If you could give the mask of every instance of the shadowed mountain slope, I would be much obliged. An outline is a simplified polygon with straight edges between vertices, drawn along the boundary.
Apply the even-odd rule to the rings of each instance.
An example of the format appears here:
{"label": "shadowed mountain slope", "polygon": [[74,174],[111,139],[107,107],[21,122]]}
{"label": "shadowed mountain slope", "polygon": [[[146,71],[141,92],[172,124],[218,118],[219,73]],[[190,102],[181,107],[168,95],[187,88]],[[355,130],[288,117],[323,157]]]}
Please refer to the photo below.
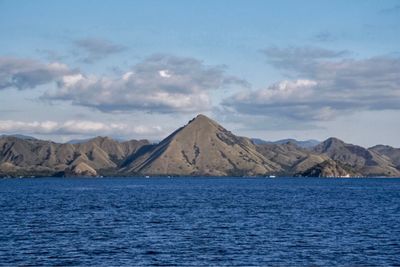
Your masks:
{"label": "shadowed mountain slope", "polygon": [[298,146],[298,147],[310,149],[321,143],[320,141],[314,140],[313,139],[301,141],[294,139],[283,139],[275,141],[267,141],[257,138],[251,138],[252,142],[256,145],[271,144],[275,144],[280,145],[288,143],[292,143]]}
{"label": "shadowed mountain slope", "polygon": [[287,175],[292,175],[304,171],[309,168],[328,159],[328,156],[321,155],[314,153],[307,149],[300,147],[295,143],[290,141],[283,144],[262,144],[257,146],[257,150],[265,157],[269,160],[276,163],[280,165],[283,173]]}
{"label": "shadowed mountain slope", "polygon": [[368,149],[370,150],[385,156],[389,158],[391,160],[398,170],[400,170],[400,148],[394,148],[390,146],[384,145],[379,145],[375,146]]}
{"label": "shadowed mountain slope", "polygon": [[400,176],[400,171],[396,169],[393,163],[389,158],[374,151],[358,146],[346,143],[336,138],[329,138],[314,148],[313,151],[318,154],[325,155],[334,160],[346,166],[363,175],[370,176]]}
{"label": "shadowed mountain slope", "polygon": [[331,159],[328,159],[324,161],[315,165],[304,171],[296,175],[298,175],[308,177],[348,177],[358,175],[351,170],[347,169],[339,163]]}

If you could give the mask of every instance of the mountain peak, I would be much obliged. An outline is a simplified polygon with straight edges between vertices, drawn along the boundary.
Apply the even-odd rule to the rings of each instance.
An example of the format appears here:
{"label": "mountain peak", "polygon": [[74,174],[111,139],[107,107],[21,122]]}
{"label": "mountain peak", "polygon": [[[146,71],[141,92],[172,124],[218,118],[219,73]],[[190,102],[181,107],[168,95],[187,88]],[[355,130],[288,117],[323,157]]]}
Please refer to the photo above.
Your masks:
{"label": "mountain peak", "polygon": [[345,147],[347,145],[343,141],[339,139],[334,137],[330,137],[318,145],[314,147],[313,151],[320,153],[325,153],[329,151],[334,150]]}
{"label": "mountain peak", "polygon": [[321,145],[327,148],[330,147],[335,146],[333,147],[339,146],[343,146],[347,144],[343,141],[339,139],[334,137],[331,137],[327,139],[321,143]]}
{"label": "mountain peak", "polygon": [[343,144],[345,143],[341,140],[335,137],[331,137],[327,139],[323,142],[334,144],[336,143],[337,144]]}
{"label": "mountain peak", "polygon": [[196,118],[201,119],[206,119],[210,120],[211,119],[206,116],[207,115],[202,114],[198,114],[196,117]]}
{"label": "mountain peak", "polygon": [[183,132],[189,131],[193,133],[197,131],[207,132],[210,133],[211,131],[215,131],[223,129],[224,130],[222,126],[220,126],[217,122],[204,115],[200,114],[188,122],[188,124],[181,129],[185,131]]}
{"label": "mountain peak", "polygon": [[166,138],[157,145],[150,148],[123,169],[127,172],[140,173],[151,175],[173,174],[174,175],[205,175],[209,176],[234,175],[262,175],[280,170],[280,166],[268,160],[258,152],[252,143],[248,139],[236,136],[211,119],[204,115],[199,114],[186,125],[175,132]]}
{"label": "mountain peak", "polygon": [[206,123],[210,122],[214,124],[215,124],[217,123],[208,117],[202,114],[198,114],[196,117],[191,120],[190,120],[188,124],[199,123]]}

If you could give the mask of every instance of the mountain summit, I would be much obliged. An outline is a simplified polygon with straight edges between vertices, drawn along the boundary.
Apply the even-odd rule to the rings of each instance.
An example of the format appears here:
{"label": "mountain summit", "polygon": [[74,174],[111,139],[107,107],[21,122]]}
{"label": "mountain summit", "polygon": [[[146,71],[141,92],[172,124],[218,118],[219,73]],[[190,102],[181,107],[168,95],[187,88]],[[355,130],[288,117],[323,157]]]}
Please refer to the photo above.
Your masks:
{"label": "mountain summit", "polygon": [[256,149],[250,139],[236,136],[211,119],[203,115],[198,115],[185,126],[177,130],[157,145],[154,146],[144,153],[133,159],[122,171],[129,173],[142,173],[150,175],[160,175],[164,174],[181,175],[207,175],[211,176],[240,175],[262,175],[278,171],[280,170],[280,166],[264,158]]}

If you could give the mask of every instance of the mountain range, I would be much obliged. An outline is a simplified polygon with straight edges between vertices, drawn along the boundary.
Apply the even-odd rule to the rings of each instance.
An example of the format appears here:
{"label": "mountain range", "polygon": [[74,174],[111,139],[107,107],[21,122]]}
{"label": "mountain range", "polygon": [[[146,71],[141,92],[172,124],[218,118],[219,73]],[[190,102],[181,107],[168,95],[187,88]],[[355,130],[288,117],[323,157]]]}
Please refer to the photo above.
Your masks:
{"label": "mountain range", "polygon": [[197,176],[295,176],[328,177],[400,177],[400,149],[382,145],[366,148],[346,143],[336,138],[330,138],[322,142],[311,140],[301,144],[292,139],[275,142],[264,142],[235,135],[211,119],[203,115],[199,115],[184,126],[178,129],[157,144],[144,140],[117,141],[107,137],[98,137],[77,142],[59,143],[18,136],[0,136],[0,177],[41,176]]}
{"label": "mountain range", "polygon": [[312,139],[301,141],[294,139],[283,139],[275,141],[267,141],[257,138],[251,138],[252,142],[256,145],[269,144],[285,144],[289,142],[293,143],[300,147],[305,148],[312,148],[321,143],[320,141]]}

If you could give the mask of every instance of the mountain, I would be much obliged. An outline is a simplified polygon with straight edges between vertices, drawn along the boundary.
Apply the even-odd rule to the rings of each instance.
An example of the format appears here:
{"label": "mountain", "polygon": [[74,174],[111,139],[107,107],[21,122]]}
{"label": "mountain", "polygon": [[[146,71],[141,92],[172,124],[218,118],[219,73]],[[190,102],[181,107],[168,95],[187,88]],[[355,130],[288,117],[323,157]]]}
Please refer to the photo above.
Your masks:
{"label": "mountain", "polygon": [[274,144],[276,143],[262,144],[257,146],[257,151],[261,153],[267,159],[280,165],[282,170],[282,174],[287,175],[292,175],[303,172],[312,167],[329,159],[329,157],[324,155],[320,155],[309,150],[299,146],[293,142],[289,142],[282,144]]}
{"label": "mountain", "polygon": [[204,115],[199,115],[158,143],[151,143],[145,140],[118,141],[108,137],[97,137],[72,143],[58,143],[21,136],[0,135],[0,177],[9,176],[131,176],[139,175],[218,176],[260,176],[271,175],[333,177],[349,176],[400,177],[400,149],[382,145],[375,146],[368,149],[358,146],[346,143],[336,138],[329,138],[312,148],[305,148],[297,140],[288,139],[275,142],[260,142],[235,135]]}
{"label": "mountain", "polygon": [[29,140],[37,140],[37,139],[31,136],[24,135],[20,134],[14,134],[8,135],[2,134],[4,135],[0,135],[0,138],[7,137],[15,137],[20,139]]}
{"label": "mountain", "polygon": [[327,160],[317,164],[306,170],[296,175],[298,175],[308,177],[346,177],[355,176],[354,172],[345,169],[342,165],[335,161],[331,159],[327,159]]}
{"label": "mountain", "polygon": [[264,175],[280,171],[279,165],[273,162],[268,160],[259,153],[250,139],[236,136],[212,120],[203,115],[198,115],[185,126],[179,129],[163,140],[158,144],[144,148],[142,152],[132,158],[125,165],[122,171],[126,173],[140,173],[148,175],[161,175],[165,174],[176,175],[195,175],[218,176],[235,175],[233,176],[252,175]]}
{"label": "mountain", "polygon": [[84,143],[90,140],[92,138],[87,138],[89,139],[73,139],[66,142],[68,144],[79,144]]}
{"label": "mountain", "polygon": [[4,176],[9,175],[33,175],[35,176],[48,175],[48,176],[69,174],[80,175],[84,173],[95,175],[101,170],[113,169],[117,168],[126,157],[135,152],[142,146],[149,143],[145,140],[138,141],[134,140],[120,143],[107,137],[97,137],[80,144],[60,144],[55,142],[32,139],[22,139],[12,136],[0,137],[0,175]]}
{"label": "mountain", "polygon": [[267,141],[257,138],[251,138],[252,142],[256,145],[271,144],[280,144],[278,145],[289,143],[293,143],[300,147],[305,148],[312,148],[319,144],[321,142],[313,139],[302,141],[301,141],[294,139],[283,139],[275,141]]}
{"label": "mountain", "polygon": [[394,148],[390,146],[384,145],[377,145],[368,149],[370,150],[385,156],[389,158],[394,164],[399,171],[400,169],[400,148]]}
{"label": "mountain", "polygon": [[356,145],[348,144],[336,138],[330,138],[313,148],[313,152],[321,155],[325,155],[351,169],[366,176],[400,176],[400,172],[389,158],[372,150],[367,149]]}

